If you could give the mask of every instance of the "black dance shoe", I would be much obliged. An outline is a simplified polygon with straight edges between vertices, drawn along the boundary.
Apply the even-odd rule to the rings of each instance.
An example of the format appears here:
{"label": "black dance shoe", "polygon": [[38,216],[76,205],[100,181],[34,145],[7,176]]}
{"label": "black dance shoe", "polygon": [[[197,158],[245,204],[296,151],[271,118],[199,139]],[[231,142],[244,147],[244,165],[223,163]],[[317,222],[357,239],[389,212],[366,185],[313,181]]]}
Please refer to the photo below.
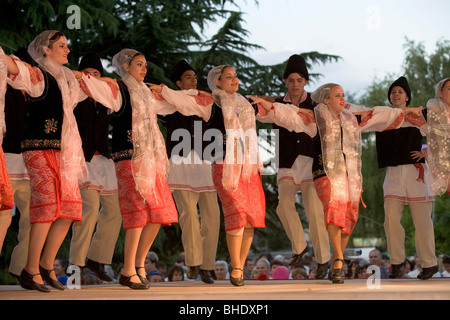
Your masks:
{"label": "black dance shoe", "polygon": [[148,287],[146,288],[150,288],[150,283],[146,277],[144,276],[139,275],[138,270],[141,269],[145,269],[145,267],[136,267],[137,276],[138,276],[141,282],[142,283]]}
{"label": "black dance shoe", "polygon": [[55,280],[50,277],[50,273],[55,271],[53,270],[55,269],[47,270],[43,268],[43,267],[39,265],[40,274],[41,274],[43,280],[50,286],[54,288],[62,291],[64,290],[64,286],[57,280]]}
{"label": "black dance shoe", "polygon": [[308,252],[308,248],[307,247],[299,254],[295,254],[291,259],[289,263],[289,264],[291,267],[295,266],[301,262],[303,256]]}
{"label": "black dance shoe", "polygon": [[326,275],[327,267],[328,262],[323,264],[318,264],[318,267],[316,273],[316,279],[324,279]]}
{"label": "black dance shoe", "polygon": [[417,278],[422,280],[426,280],[432,278],[434,274],[436,274],[439,270],[437,265],[432,267],[427,268],[423,268],[423,270],[418,274]]}
{"label": "black dance shoe", "polygon": [[200,269],[199,272],[201,279],[203,282],[208,284],[212,284],[214,283],[214,279],[213,278],[207,270]]}
{"label": "black dance shoe", "polygon": [[130,281],[133,276],[137,276],[140,277],[136,274],[134,274],[128,277],[123,275],[120,275],[119,282],[120,285],[126,286],[134,290],[144,290],[149,288],[149,287],[141,282],[138,283]]}
{"label": "black dance shoe", "polygon": [[344,282],[343,278],[342,277],[343,271],[343,267],[339,268],[334,268],[334,265],[336,261],[341,261],[343,265],[345,263],[344,260],[340,259],[336,259],[330,268],[328,276],[329,280],[332,281],[333,284],[343,284]]}
{"label": "black dance shoe", "polygon": [[[245,282],[242,274],[239,278],[232,277],[230,272],[230,280],[231,284],[238,287],[243,286],[244,286]],[[243,270],[239,268],[233,268],[232,271],[234,270],[238,270],[242,272],[243,272]]]}
{"label": "black dance shoe", "polygon": [[33,279],[36,276],[41,274],[37,273],[39,274],[32,274],[28,273],[25,269],[23,269],[19,277],[19,282],[22,288],[29,290],[35,290],[46,293],[50,292],[50,288],[49,290],[45,285],[34,282]]}
{"label": "black dance shoe", "polygon": [[112,278],[108,276],[104,269],[104,264],[99,263],[95,261],[88,259],[87,259],[85,267],[89,268],[92,271],[96,274],[98,278],[104,281],[108,282],[112,282],[113,280]]}
{"label": "black dance shoe", "polygon": [[187,277],[192,280],[196,279],[198,276],[200,268],[199,266],[190,266],[186,274],[187,274]]}
{"label": "black dance shoe", "polygon": [[400,264],[391,264],[391,266],[389,274],[389,278],[392,279],[396,279],[400,277],[401,271],[401,267],[404,266],[404,263]]}

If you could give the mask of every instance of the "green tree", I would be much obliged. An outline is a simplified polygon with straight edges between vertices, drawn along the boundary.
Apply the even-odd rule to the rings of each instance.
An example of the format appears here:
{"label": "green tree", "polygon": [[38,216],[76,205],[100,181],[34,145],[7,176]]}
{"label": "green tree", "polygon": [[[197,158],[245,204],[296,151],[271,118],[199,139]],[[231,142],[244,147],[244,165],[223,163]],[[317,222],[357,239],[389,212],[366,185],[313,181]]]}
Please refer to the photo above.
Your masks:
{"label": "green tree", "polygon": [[[115,1],[111,0],[101,1],[95,1],[85,0],[77,1],[76,5],[80,8],[80,29],[69,29],[67,25],[67,20],[71,17],[71,12],[67,12],[68,6],[76,4],[72,1],[54,1],[46,0],[42,1],[30,0],[23,0],[19,2],[12,0],[4,0],[2,3],[2,9],[0,12],[0,44],[4,49],[6,53],[12,53],[19,47],[27,47],[30,42],[41,32],[45,30],[54,29],[61,31],[66,34],[72,48],[77,48],[82,44],[88,47],[94,43],[99,43],[99,45],[106,39],[117,36],[119,23],[117,18],[111,14],[115,5]],[[70,62],[76,66],[80,54],[76,50],[72,53]]]}
{"label": "green tree", "polygon": [[408,79],[412,92],[412,106],[426,106],[427,101],[434,97],[435,85],[441,80],[450,75],[450,41],[442,39],[436,42],[436,48],[434,52],[427,54],[426,49],[422,41],[418,43],[407,38],[404,46],[406,53],[402,70],[404,76]]}

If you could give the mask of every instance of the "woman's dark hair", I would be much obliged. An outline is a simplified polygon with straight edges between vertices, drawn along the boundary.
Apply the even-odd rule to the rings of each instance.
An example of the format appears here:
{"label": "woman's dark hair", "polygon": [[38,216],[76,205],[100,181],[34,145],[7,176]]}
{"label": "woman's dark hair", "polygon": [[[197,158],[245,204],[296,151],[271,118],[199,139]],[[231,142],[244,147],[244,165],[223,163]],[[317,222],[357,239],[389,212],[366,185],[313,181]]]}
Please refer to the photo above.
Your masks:
{"label": "woman's dark hair", "polygon": [[53,44],[57,41],[62,37],[66,37],[65,36],[62,32],[58,31],[49,39],[49,44],[48,48],[52,48]]}
{"label": "woman's dark hair", "polygon": [[138,52],[134,54],[131,58],[128,64],[132,64],[131,63],[136,57],[141,56],[145,58],[145,55],[143,54],[144,53]]}
{"label": "woman's dark hair", "polygon": [[184,271],[183,267],[182,267],[178,265],[174,265],[169,269],[168,274],[168,280],[171,281],[172,281],[173,277],[173,275],[176,271],[181,273],[182,274],[182,278],[184,281]]}
{"label": "woman's dark hair", "polygon": [[58,260],[63,268],[65,269],[63,270],[66,270],[69,264],[68,260],[64,258],[60,257],[58,257],[54,260]]}

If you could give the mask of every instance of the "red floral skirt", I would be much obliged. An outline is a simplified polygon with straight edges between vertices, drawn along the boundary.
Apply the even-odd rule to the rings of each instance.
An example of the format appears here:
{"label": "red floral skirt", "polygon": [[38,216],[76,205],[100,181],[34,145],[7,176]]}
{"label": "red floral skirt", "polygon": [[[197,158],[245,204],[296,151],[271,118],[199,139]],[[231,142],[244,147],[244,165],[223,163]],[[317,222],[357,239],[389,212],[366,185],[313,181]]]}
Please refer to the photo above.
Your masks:
{"label": "red floral skirt", "polygon": [[4,154],[2,148],[0,144],[0,211],[13,209],[14,203],[14,198],[13,191],[9,175],[7,169]]}
{"label": "red floral skirt", "polygon": [[[30,223],[47,223],[52,222],[59,218],[63,218],[78,221],[82,220],[82,202],[80,192],[78,186],[72,190],[62,190],[61,186],[60,163],[61,159],[59,150],[39,150],[35,151],[25,151],[23,154],[24,159],[30,179],[31,190],[30,209]],[[61,195],[64,191],[64,196]]]}
{"label": "red floral skirt", "polygon": [[256,228],[265,227],[265,212],[266,208],[265,203],[265,197],[262,185],[260,174],[258,173],[252,176],[248,182],[241,180],[239,182],[238,188],[232,191],[228,190],[224,190],[222,183],[223,169],[223,165],[215,163],[212,168],[213,181],[221,202],[224,215],[225,225],[225,231],[237,230],[243,228],[248,224]]}
{"label": "red floral skirt", "polygon": [[315,187],[319,197],[324,207],[324,211],[325,225],[332,224],[336,225],[342,228],[342,231],[349,235],[351,234],[358,219],[359,203],[352,203],[349,201],[344,202],[330,199],[331,191],[331,185],[330,180],[326,177],[321,177],[321,178],[314,180]]}
{"label": "red floral skirt", "polygon": [[138,191],[132,173],[131,164],[131,160],[123,160],[115,163],[118,185],[119,203],[122,216],[124,229],[141,228],[149,223],[167,225],[178,222],[178,214],[165,175],[157,174],[155,190],[155,201],[151,203],[147,202]]}

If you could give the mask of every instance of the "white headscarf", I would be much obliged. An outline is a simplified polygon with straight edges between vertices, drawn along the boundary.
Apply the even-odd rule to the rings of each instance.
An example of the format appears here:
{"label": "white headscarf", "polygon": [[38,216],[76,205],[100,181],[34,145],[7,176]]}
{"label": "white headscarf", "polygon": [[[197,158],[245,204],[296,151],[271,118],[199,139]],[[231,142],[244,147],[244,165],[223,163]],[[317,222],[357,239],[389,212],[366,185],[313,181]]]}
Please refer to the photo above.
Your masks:
{"label": "white headscarf", "polygon": [[230,95],[218,87],[217,83],[224,69],[230,66],[223,65],[213,68],[208,75],[208,84],[217,105],[221,107],[227,136],[226,147],[226,155],[224,161],[222,182],[225,189],[235,190],[238,186],[241,173],[244,180],[249,180],[252,175],[258,172],[262,167],[259,155],[259,149],[256,131],[256,119],[254,109],[245,97],[237,93]]}
{"label": "white headscarf", "polygon": [[321,140],[323,164],[326,174],[332,184],[330,199],[345,202],[349,200],[353,202],[359,202],[362,189],[361,160],[361,133],[355,116],[349,110],[343,110],[338,118],[330,111],[325,103],[324,105],[324,100],[329,97],[329,93],[332,88],[339,85],[333,83],[329,83],[318,88],[312,95],[313,100],[318,103],[314,110]]}
{"label": "white headscarf", "polygon": [[433,179],[431,186],[433,192],[439,195],[445,194],[449,186],[450,178],[450,107],[439,97],[443,86],[450,78],[447,78],[440,81],[436,86],[435,99],[428,100],[427,107],[427,132],[428,154],[427,160]]}
{"label": "white headscarf", "polygon": [[146,86],[144,82],[139,82],[124,69],[124,65],[129,65],[134,57],[141,54],[133,49],[123,49],[113,57],[112,63],[115,68],[117,73],[121,76],[123,81],[127,86],[130,95],[132,110],[132,129],[133,153],[131,163],[133,176],[138,190],[144,199],[152,203],[159,199],[155,194],[155,186],[157,173],[163,174],[167,174],[169,166],[164,139],[158,125],[154,104],[157,103],[151,90]]}

